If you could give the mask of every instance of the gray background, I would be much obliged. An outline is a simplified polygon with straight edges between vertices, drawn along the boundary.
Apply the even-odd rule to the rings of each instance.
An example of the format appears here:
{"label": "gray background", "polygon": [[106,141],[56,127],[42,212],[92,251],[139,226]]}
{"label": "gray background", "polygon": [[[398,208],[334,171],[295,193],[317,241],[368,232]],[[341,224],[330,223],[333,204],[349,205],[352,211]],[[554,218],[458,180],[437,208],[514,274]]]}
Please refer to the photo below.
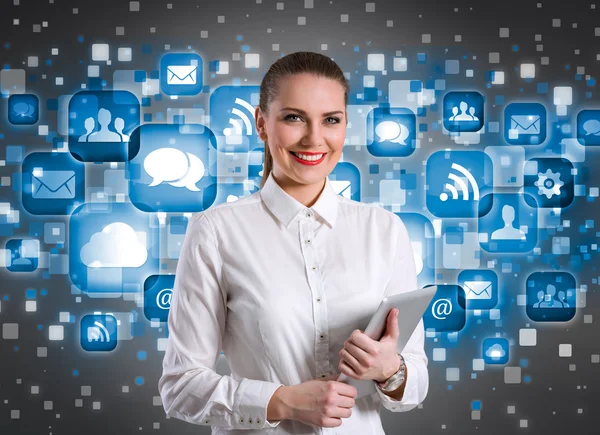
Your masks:
{"label": "gray background", "polygon": [[[564,123],[572,125],[578,108],[597,108],[596,87],[575,79],[577,66],[592,76],[597,67],[599,11],[588,1],[553,2],[519,1],[376,1],[375,12],[366,12],[366,1],[314,1],[314,8],[306,8],[304,0],[283,2],[284,10],[277,10],[275,1],[140,1],[140,11],[130,11],[129,1],[25,1],[2,1],[0,12],[1,64],[28,70],[27,90],[41,97],[40,123],[56,131],[56,112],[45,111],[44,99],[75,92],[86,79],[92,43],[110,43],[112,52],[119,45],[133,48],[133,63],[101,67],[101,76],[111,83],[113,69],[155,70],[167,43],[172,51],[194,49],[203,57],[205,78],[212,90],[236,77],[258,85],[266,68],[281,55],[297,51],[317,51],[333,57],[349,75],[353,93],[361,93],[363,74],[374,74],[385,96],[388,87],[382,79],[447,79],[446,90],[474,89],[486,94],[486,120],[501,122],[502,108],[492,103],[495,95],[504,95],[507,102],[518,98],[544,102],[550,115],[553,108],[551,95],[536,95],[536,82],[544,82],[552,86],[573,86],[574,102],[566,118],[549,122],[549,140],[536,151],[543,154],[554,150],[561,138],[574,136],[556,128]],[[513,263],[513,273],[501,276],[506,294],[501,303],[502,322],[471,319],[456,343],[426,341],[428,357],[434,347],[447,347],[447,362],[429,362],[430,391],[423,405],[411,412],[394,414],[382,409],[382,417],[387,434],[474,433],[598,433],[599,364],[592,363],[593,355],[600,353],[594,316],[598,317],[597,252],[585,258],[577,247],[598,242],[594,228],[580,233],[579,226],[598,215],[598,199],[577,197],[561,216],[572,223],[561,235],[571,237],[571,255],[551,260],[526,256],[498,257],[500,263]],[[45,280],[39,275],[25,277],[2,270],[0,323],[20,323],[18,340],[0,340],[0,434],[138,433],[209,434],[211,429],[166,418],[162,407],[156,400],[163,353],[156,350],[156,339],[167,336],[164,328],[152,328],[141,314],[136,326],[142,335],[121,343],[116,351],[106,355],[87,354],[78,346],[78,322],[65,324],[65,341],[48,342],[47,325],[58,324],[58,313],[65,310],[78,317],[94,310],[137,311],[132,301],[84,298],[77,304],[66,275]],[[537,325],[537,347],[518,347],[518,330],[532,323],[514,301],[525,276],[536,270],[550,270],[546,260],[573,272],[579,285],[587,285],[587,303],[569,324]],[[531,376],[531,383],[505,384],[503,366],[489,367],[471,380],[472,358],[480,358],[480,339],[498,333],[512,340],[510,366],[518,366],[520,358],[529,360],[522,373]],[[429,131],[406,167],[417,173],[419,187],[403,211],[423,211],[421,164],[432,151],[443,148],[463,149],[439,131]],[[30,151],[51,149],[36,130],[13,129],[6,121],[6,98],[1,103],[1,145],[22,144]],[[386,53],[386,66],[399,49],[409,60],[409,72],[400,73],[388,68],[387,78],[366,70],[367,53]],[[349,151],[346,158],[361,168],[363,199],[376,200],[377,193],[367,181],[377,176],[368,176],[367,162],[390,166],[391,161]],[[598,159],[596,150],[588,150],[585,162],[578,164],[577,184],[598,188],[600,177],[593,168]],[[242,53],[242,44],[261,54],[261,66],[256,72],[243,68],[243,62],[232,61],[232,53]],[[153,102],[153,110],[196,105],[207,109],[208,93],[176,102]],[[210,79],[206,65],[213,59],[230,60],[230,75]],[[25,313],[25,290],[47,288],[48,296],[38,298],[38,312]],[[506,71],[507,85],[486,90],[484,73],[493,69]],[[520,63],[536,63],[536,78],[529,84],[518,77]],[[461,59],[461,75],[444,76],[444,59]],[[29,222],[44,220],[22,211],[21,224],[14,237],[27,236]],[[19,195],[3,186],[0,197],[20,209]],[[484,135],[476,149],[502,143],[502,135]],[[560,359],[557,346],[565,342],[573,345],[573,357]],[[446,382],[447,367],[460,367],[460,382]],[[480,420],[472,420],[471,401],[482,401]],[[451,281],[456,273],[438,268],[438,282]],[[1,176],[9,176],[20,169],[16,165],[0,167]],[[27,56],[39,55],[39,68],[27,68]],[[417,52],[428,52],[428,65],[416,65]],[[500,64],[488,64],[488,53],[500,52]],[[551,252],[549,239],[538,243],[544,254]],[[37,347],[48,347],[48,357],[38,358]],[[152,44],[152,54],[141,54],[141,44]],[[464,69],[473,68],[474,78],[465,80]],[[146,361],[136,359],[138,350],[149,353]],[[500,28],[510,28],[509,38],[500,38]],[[429,114],[423,122],[434,123],[439,114]],[[55,76],[64,77],[64,86],[54,86]],[[34,33],[33,26],[47,21],[49,25]],[[82,396],[82,386],[91,386],[91,395]],[[422,34],[431,34],[431,43],[423,44]],[[137,376],[144,376],[145,385],[134,385]],[[306,17],[306,25],[296,25],[298,16]],[[340,22],[340,14],[349,14],[349,23]],[[541,56],[549,57],[549,65],[540,66]],[[52,47],[60,48],[57,57],[49,54]],[[39,386],[39,394],[31,394],[31,386]],[[101,410],[93,410],[94,401],[101,402]],[[11,418],[12,410],[19,410],[19,419]],[[200,38],[201,30],[208,30],[208,38]],[[507,406],[515,406],[515,414],[508,414]],[[124,27],[124,35],[115,34],[119,26]],[[219,15],[225,15],[225,23],[216,22]],[[52,409],[45,409],[44,402],[52,401]],[[560,19],[560,27],[553,27],[553,19]],[[520,428],[520,420],[527,420],[527,428]],[[534,40],[536,34],[544,35],[540,43]]]}

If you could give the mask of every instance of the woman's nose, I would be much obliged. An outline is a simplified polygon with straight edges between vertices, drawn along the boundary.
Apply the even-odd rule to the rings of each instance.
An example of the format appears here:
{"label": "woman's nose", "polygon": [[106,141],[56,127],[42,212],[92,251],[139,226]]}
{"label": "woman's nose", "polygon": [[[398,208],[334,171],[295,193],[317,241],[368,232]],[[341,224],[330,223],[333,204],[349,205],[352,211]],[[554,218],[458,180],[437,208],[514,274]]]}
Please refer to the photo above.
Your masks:
{"label": "woman's nose", "polygon": [[304,136],[303,141],[304,144],[307,145],[317,146],[321,144],[322,140],[322,134],[321,127],[317,125],[309,125]]}

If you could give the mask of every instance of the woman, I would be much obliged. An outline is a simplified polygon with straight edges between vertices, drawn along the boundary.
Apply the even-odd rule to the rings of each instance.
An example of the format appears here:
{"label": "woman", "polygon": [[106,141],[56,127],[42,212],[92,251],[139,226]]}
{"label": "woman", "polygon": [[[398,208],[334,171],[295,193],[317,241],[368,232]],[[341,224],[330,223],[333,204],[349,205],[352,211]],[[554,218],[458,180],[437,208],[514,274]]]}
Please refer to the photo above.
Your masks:
{"label": "woman", "polygon": [[[416,289],[417,285],[413,255],[406,228],[395,214],[375,205],[363,204],[337,195],[328,177],[341,156],[348,121],[346,111],[349,86],[339,66],[324,55],[299,51],[275,61],[263,79],[255,119],[259,137],[265,142],[264,173],[260,191],[234,202],[219,204],[194,216],[189,225],[177,267],[169,319],[169,336],[159,388],[166,414],[191,423],[213,426],[213,434],[245,433],[302,434],[384,434],[379,413],[381,404],[390,411],[408,411],[423,401],[428,391],[427,359],[423,347],[424,336],[422,320],[400,356],[395,350],[398,337],[397,309],[389,312],[386,333],[379,342],[371,339],[357,329],[357,319],[369,318],[385,296]],[[335,380],[340,373],[376,382],[378,392],[359,398],[355,387]],[[222,348],[231,369],[231,376],[222,376],[213,371]]]}

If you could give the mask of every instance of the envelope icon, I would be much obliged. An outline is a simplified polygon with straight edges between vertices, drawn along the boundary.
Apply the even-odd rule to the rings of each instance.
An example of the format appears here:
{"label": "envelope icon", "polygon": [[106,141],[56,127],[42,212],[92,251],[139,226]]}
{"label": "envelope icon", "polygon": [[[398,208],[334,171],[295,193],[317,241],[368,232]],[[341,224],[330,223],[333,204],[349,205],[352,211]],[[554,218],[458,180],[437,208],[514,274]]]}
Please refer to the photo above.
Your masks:
{"label": "envelope icon", "polygon": [[351,182],[347,180],[330,180],[332,186],[337,195],[341,195],[341,196],[346,198],[351,199]]}
{"label": "envelope icon", "polygon": [[464,281],[464,288],[466,295],[466,299],[479,300],[486,300],[492,298],[492,281]]}
{"label": "envelope icon", "polygon": [[540,116],[536,115],[513,115],[510,117],[511,125],[511,130],[513,130],[519,135],[529,135],[540,134]]}
{"label": "envelope icon", "polygon": [[71,199],[75,198],[75,171],[63,171],[43,170],[40,176],[32,175],[32,197],[35,199]]}
{"label": "envelope icon", "polygon": [[196,85],[196,74],[197,66],[193,65],[169,65],[167,68],[167,85]]}

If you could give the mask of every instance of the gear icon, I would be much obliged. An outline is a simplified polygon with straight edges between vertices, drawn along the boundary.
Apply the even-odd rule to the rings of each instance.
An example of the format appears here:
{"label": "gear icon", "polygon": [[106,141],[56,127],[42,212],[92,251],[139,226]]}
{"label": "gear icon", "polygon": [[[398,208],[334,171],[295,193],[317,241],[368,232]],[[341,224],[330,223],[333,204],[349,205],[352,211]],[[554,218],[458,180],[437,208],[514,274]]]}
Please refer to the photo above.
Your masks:
{"label": "gear icon", "polygon": [[560,179],[560,173],[553,173],[550,168],[544,173],[538,173],[538,180],[534,183],[538,188],[538,195],[545,195],[549,199],[555,195],[560,195],[561,192],[560,189],[564,184]]}

